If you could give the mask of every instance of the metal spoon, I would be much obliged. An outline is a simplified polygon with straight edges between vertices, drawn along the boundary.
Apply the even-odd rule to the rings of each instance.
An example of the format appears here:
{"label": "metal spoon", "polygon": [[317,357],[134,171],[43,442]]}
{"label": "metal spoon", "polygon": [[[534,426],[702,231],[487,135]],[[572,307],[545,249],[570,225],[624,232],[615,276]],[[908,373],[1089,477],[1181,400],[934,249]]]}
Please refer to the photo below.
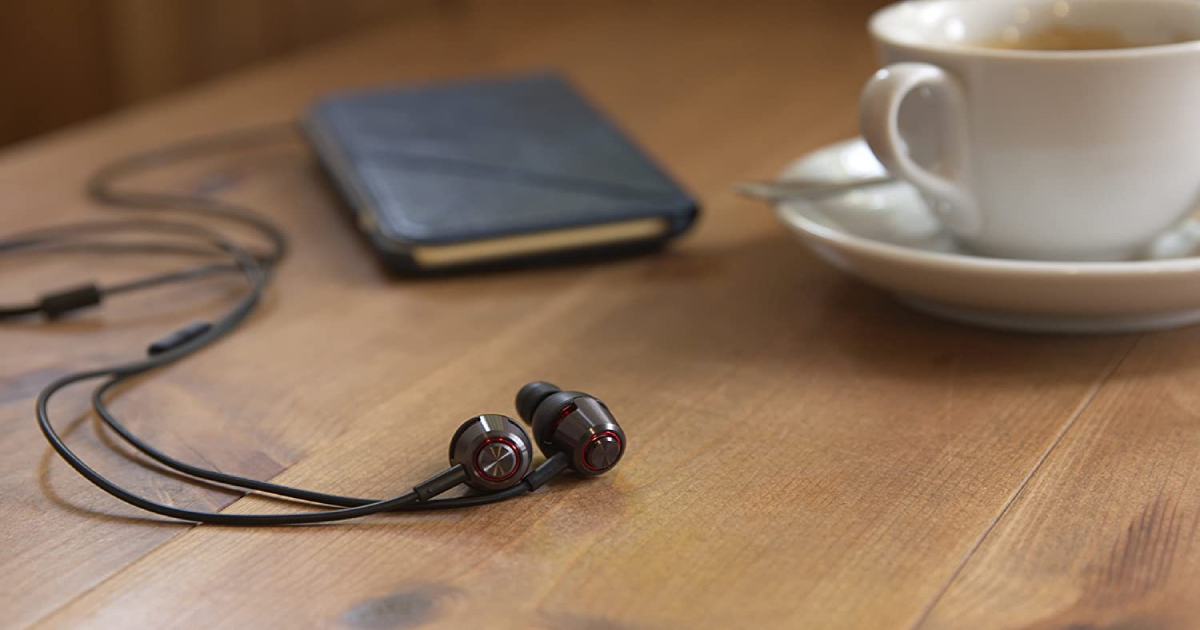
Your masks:
{"label": "metal spoon", "polygon": [[838,194],[857,189],[893,183],[897,180],[889,176],[879,176],[840,181],[832,180],[810,180],[792,179],[769,182],[759,181],[745,181],[737,183],[734,187],[734,191],[741,195],[766,201],[777,202],[806,199],[814,199]]}

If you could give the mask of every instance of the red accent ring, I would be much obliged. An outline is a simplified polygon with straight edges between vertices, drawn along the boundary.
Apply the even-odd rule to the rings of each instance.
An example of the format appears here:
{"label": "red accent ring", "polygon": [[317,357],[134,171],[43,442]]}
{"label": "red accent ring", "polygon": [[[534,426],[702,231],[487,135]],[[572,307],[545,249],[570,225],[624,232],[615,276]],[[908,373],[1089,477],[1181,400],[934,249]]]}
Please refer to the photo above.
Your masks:
{"label": "red accent ring", "polygon": [[571,414],[578,410],[577,406],[573,401],[561,409],[555,422],[555,429]]}
{"label": "red accent ring", "polygon": [[[472,458],[472,464],[477,474],[484,479],[491,482],[502,482],[514,476],[520,468],[522,461],[520,451],[512,441],[502,437],[496,437],[485,440],[477,449]],[[511,448],[516,460],[515,464],[511,472],[503,477],[493,477],[487,474],[479,467],[478,460],[478,456],[486,446],[493,442],[500,442],[505,444]]]}
{"label": "red accent ring", "polygon": [[601,437],[610,436],[616,440],[620,449],[619,454],[623,452],[623,442],[618,434],[610,430],[593,435],[587,442],[582,452],[581,462],[586,469],[599,472],[607,469],[605,468],[597,468],[588,464],[586,455],[588,449],[593,443],[598,441]]}

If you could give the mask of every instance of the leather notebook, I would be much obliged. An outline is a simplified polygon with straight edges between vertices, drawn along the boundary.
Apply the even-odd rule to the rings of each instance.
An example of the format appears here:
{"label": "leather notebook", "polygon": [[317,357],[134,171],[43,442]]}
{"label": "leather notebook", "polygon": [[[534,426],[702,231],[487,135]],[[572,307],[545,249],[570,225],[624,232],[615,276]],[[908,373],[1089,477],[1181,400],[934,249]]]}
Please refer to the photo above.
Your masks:
{"label": "leather notebook", "polygon": [[305,116],[304,128],[321,161],[354,212],[359,225],[388,267],[398,272],[413,273],[567,259],[652,249],[689,229],[699,209],[692,197],[558,74],[532,74],[336,94],[316,102]]}

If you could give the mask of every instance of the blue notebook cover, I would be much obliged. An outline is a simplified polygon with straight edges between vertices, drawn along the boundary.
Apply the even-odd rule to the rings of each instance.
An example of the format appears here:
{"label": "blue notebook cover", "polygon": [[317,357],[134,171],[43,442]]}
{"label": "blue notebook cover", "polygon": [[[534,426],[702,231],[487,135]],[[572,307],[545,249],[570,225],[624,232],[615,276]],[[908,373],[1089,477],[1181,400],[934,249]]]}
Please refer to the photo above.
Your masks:
{"label": "blue notebook cover", "polygon": [[[458,82],[399,87],[333,95],[317,102],[306,116],[305,127],[320,156],[374,244],[397,267],[412,268],[449,257],[451,265],[535,257],[634,244],[660,243],[688,229],[697,214],[697,203],[624,134],[594,108],[558,74],[540,73]],[[625,225],[638,225],[637,229],[621,231]]]}

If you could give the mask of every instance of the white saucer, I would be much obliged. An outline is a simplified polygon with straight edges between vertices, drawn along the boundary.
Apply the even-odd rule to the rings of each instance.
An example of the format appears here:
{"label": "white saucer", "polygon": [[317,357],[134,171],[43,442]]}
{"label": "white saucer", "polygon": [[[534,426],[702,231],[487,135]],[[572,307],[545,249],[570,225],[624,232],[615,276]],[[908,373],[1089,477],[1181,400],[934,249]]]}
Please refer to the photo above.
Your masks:
{"label": "white saucer", "polygon": [[[937,317],[994,328],[1034,332],[1111,333],[1166,329],[1200,322],[1200,223],[1193,218],[1158,240],[1143,261],[1081,263],[1030,261],[982,257],[963,252],[947,235],[916,191],[904,182],[854,191],[816,201],[791,201],[777,205],[777,215],[823,259],[850,274],[894,294],[903,304]],[[860,138],[828,146],[804,156],[787,168],[781,177],[838,180],[882,175],[886,172]]]}

